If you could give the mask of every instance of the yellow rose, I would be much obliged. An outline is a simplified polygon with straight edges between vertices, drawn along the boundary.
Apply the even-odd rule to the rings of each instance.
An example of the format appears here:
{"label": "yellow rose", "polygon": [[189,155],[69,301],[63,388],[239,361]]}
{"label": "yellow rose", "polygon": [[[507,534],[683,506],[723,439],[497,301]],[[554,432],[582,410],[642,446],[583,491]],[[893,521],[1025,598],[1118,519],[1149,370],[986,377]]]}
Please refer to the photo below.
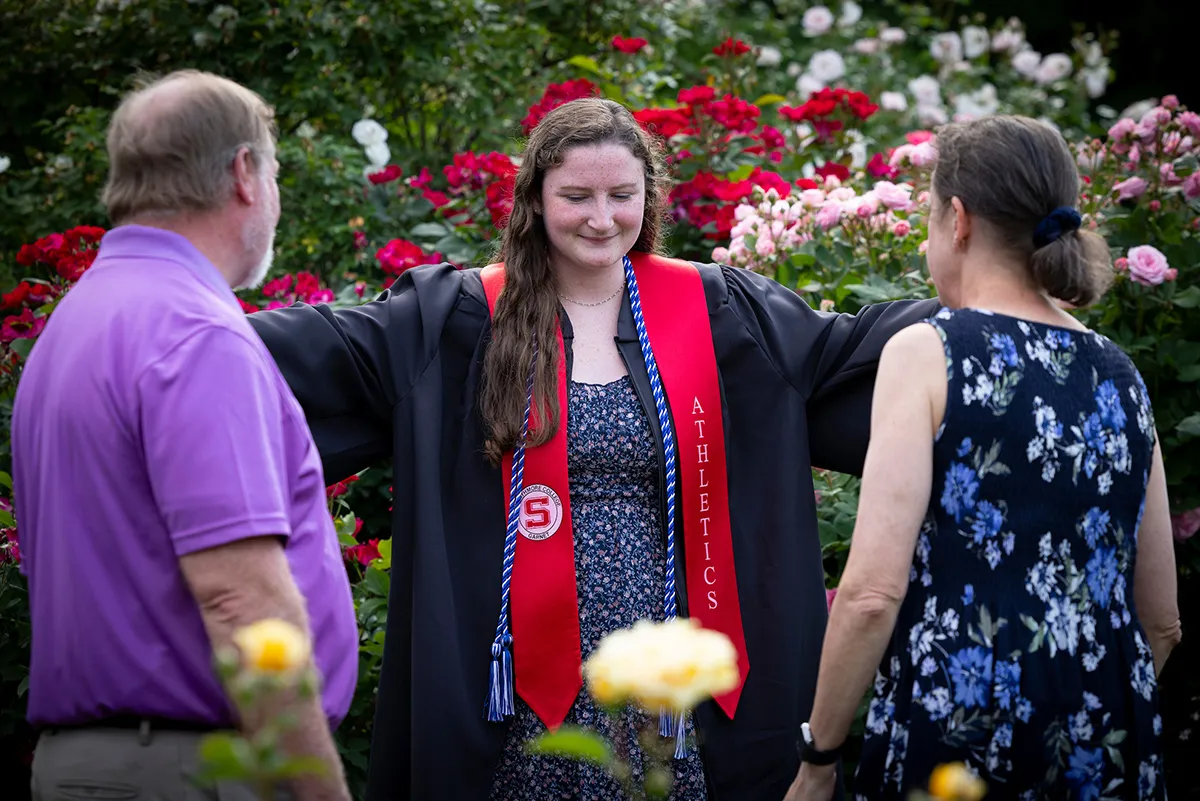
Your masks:
{"label": "yellow rose", "polygon": [[937,766],[930,777],[929,792],[934,798],[946,801],[980,801],[987,793],[987,784],[977,776],[969,771],[963,763],[951,763]]}
{"label": "yellow rose", "polygon": [[243,665],[249,670],[261,673],[276,674],[291,672],[307,665],[311,654],[311,645],[306,635],[294,625],[279,619],[264,619],[235,631],[232,638],[241,653]]}
{"label": "yellow rose", "polygon": [[584,676],[589,692],[600,704],[615,705],[633,698],[651,712],[664,707],[677,711],[689,710],[707,698],[732,689],[738,682],[736,651],[727,637],[718,632],[701,628],[695,620],[678,618],[664,623],[640,621],[631,628],[613,632],[602,640],[584,666]]}

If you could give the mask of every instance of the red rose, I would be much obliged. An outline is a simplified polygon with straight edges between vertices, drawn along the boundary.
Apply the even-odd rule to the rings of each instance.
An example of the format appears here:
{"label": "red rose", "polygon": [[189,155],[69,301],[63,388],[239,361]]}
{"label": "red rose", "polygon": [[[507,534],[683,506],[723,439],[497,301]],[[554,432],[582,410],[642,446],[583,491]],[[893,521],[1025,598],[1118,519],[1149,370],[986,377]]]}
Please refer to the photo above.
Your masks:
{"label": "red rose", "polygon": [[627,38],[619,36],[614,36],[612,40],[612,46],[621,53],[632,54],[638,52],[649,43],[646,39],[637,37]]}

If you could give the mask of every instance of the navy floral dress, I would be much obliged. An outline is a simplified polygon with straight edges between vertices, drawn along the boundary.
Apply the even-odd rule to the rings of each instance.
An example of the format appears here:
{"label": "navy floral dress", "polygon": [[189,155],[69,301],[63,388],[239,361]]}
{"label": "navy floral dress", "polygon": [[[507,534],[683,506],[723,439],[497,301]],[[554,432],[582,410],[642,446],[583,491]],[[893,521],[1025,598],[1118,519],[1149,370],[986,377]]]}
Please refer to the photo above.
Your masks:
{"label": "navy floral dress", "polygon": [[[570,383],[568,405],[568,465],[579,606],[582,654],[585,661],[604,635],[632,625],[639,619],[662,619],[666,560],[659,510],[657,451],[650,426],[628,376],[606,385]],[[560,758],[525,755],[524,744],[546,730],[542,722],[517,696],[515,718],[509,728],[504,754],[496,775],[491,796],[494,801],[608,801],[625,798],[619,784],[601,768]],[[634,785],[640,787],[644,774],[638,738],[648,721],[643,713],[629,712],[614,720],[595,707],[585,690],[571,708],[566,721],[600,731],[622,758],[633,765]],[[684,760],[675,760],[673,800],[700,801],[707,797],[702,765],[693,744]],[[689,737],[694,737],[690,717],[687,724]]]}
{"label": "navy floral dress", "polygon": [[1019,799],[1165,799],[1160,743],[1161,723],[1151,649],[1136,616],[1132,591],[1136,545],[1154,443],[1152,408],[1141,377],[1120,348],[1099,335],[980,311],[943,309],[931,322],[944,342],[949,384],[945,418],[934,445],[934,486],[912,565],[909,589],[875,682],[855,792],[858,799],[903,798],[908,789],[922,786],[937,763],[963,760],[989,783],[991,797]]}

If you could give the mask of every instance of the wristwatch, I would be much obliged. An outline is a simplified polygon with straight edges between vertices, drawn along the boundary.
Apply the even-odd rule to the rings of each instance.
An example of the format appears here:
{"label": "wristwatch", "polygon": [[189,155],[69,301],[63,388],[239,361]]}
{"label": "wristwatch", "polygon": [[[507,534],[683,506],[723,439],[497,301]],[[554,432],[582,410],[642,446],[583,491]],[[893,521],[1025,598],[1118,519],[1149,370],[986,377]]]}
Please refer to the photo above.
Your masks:
{"label": "wristwatch", "polygon": [[801,724],[802,741],[799,748],[801,761],[820,766],[827,766],[835,763],[840,759],[842,746],[829,750],[822,751],[816,748],[808,721]]}

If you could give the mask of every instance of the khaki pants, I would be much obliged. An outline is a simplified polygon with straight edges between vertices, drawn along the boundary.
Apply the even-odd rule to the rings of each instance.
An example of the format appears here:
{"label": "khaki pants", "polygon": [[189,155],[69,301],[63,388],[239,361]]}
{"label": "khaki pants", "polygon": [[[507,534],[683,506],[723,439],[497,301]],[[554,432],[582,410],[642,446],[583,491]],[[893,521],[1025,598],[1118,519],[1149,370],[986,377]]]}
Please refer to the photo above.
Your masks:
{"label": "khaki pants", "polygon": [[[201,787],[191,779],[199,770],[198,748],[204,733],[150,728],[97,728],[49,729],[40,735],[34,754],[31,785],[32,801],[259,801],[254,792],[244,785],[227,783]],[[281,792],[278,799],[291,797]]]}

